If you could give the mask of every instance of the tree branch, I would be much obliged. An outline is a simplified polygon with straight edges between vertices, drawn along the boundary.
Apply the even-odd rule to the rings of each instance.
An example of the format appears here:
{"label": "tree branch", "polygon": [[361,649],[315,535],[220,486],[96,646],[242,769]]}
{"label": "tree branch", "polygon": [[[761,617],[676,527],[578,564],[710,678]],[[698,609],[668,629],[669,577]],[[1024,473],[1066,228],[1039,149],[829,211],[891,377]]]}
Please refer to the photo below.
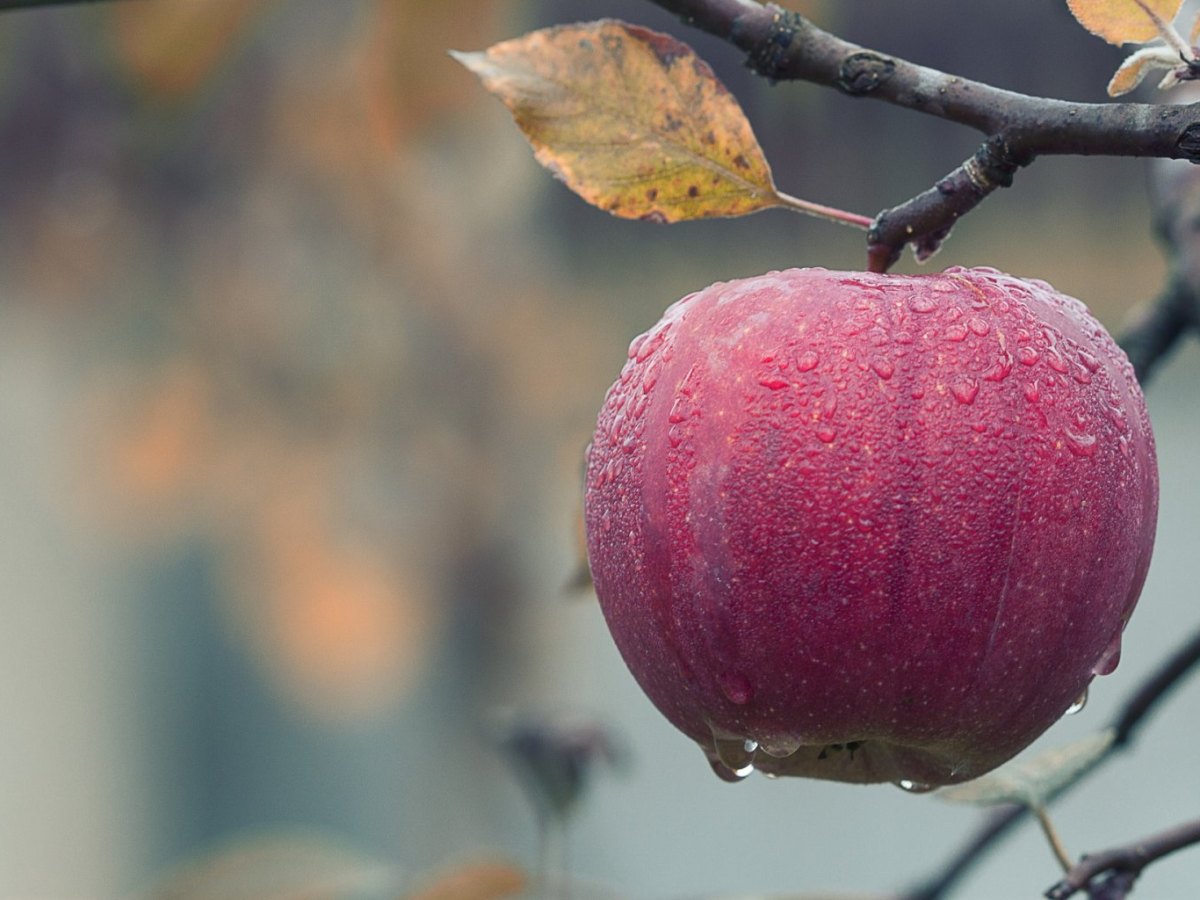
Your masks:
{"label": "tree branch", "polygon": [[1200,103],[1185,106],[1126,103],[1086,104],[1029,96],[951,75],[853,44],[822,30],[798,14],[751,0],[650,0],[691,25],[730,42],[747,53],[749,67],[770,80],[802,80],[834,88],[852,96],[873,98],[975,128],[988,138],[982,149],[928,192],[879,215],[869,235],[871,269],[884,272],[911,242],[921,258],[935,250],[958,218],[998,187],[1009,185],[1015,172],[1042,154],[1111,155],[1177,158],[1200,162]]}
{"label": "tree branch", "polygon": [[1181,848],[1200,843],[1200,818],[1120,847],[1085,856],[1066,873],[1065,877],[1045,894],[1048,900],[1065,900],[1085,888],[1094,900],[1120,900],[1127,895],[1137,877],[1147,865]]}

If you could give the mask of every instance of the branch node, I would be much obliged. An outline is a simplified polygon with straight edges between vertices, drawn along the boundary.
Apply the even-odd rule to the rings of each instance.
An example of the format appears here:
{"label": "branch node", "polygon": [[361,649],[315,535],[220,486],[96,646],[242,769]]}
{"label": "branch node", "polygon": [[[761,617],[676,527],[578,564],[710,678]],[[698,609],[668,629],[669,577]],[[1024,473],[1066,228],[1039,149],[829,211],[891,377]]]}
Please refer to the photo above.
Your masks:
{"label": "branch node", "polygon": [[[748,52],[746,65],[773,85],[787,78],[786,67],[787,56],[793,41],[798,33],[808,26],[808,22],[800,14],[771,5],[770,9],[772,18],[769,30],[764,39],[756,41],[753,49]],[[737,32],[739,23],[735,22],[731,39],[741,46]]]}
{"label": "branch node", "polygon": [[852,96],[863,96],[869,94],[891,79],[896,70],[896,60],[870,51],[860,51],[851,54],[842,61],[836,85],[842,91]]}
{"label": "branch node", "polygon": [[966,163],[965,168],[973,184],[982,191],[989,192],[998,187],[1010,187],[1016,171],[1032,162],[1033,154],[1014,152],[1011,146],[1003,137],[993,136],[983,143],[971,159]]}
{"label": "branch node", "polygon": [[1200,163],[1200,123],[1193,123],[1185,128],[1176,143],[1176,147],[1181,157],[1193,163]]}

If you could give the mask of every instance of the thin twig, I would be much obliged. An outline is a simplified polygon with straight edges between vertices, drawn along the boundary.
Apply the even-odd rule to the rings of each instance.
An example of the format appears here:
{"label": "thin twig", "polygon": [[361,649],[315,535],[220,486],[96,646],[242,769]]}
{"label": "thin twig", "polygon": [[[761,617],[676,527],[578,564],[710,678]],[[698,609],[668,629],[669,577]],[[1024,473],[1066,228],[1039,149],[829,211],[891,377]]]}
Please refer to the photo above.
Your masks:
{"label": "thin twig", "polygon": [[1037,819],[1048,842],[1056,858],[1065,872],[1070,873],[1075,864],[1052,821],[1044,804],[1039,803],[1032,806],[1031,810]]}
{"label": "thin twig", "polygon": [[1121,879],[1120,886],[1125,893],[1114,893],[1110,890],[1100,896],[1116,898],[1125,896],[1135,879],[1147,865],[1179,849],[1200,843],[1200,818],[1182,824],[1123,846],[1083,857],[1078,863],[1068,869],[1065,877],[1044,895],[1051,900],[1065,900],[1081,890],[1088,889],[1094,898],[1097,894],[1092,892],[1093,882],[1097,882],[1095,887],[1102,890],[1112,885],[1111,876],[1122,874],[1133,877]]}

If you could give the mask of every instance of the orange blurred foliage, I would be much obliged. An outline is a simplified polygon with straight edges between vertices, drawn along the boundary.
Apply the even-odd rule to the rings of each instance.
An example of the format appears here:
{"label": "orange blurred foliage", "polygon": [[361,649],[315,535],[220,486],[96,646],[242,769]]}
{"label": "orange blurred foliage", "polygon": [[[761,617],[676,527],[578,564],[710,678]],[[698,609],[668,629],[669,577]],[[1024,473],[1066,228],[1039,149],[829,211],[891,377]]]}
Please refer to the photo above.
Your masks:
{"label": "orange blurred foliage", "polygon": [[350,535],[333,531],[322,503],[320,481],[313,491],[286,495],[260,511],[261,519],[251,534],[252,543],[241,556],[242,564],[234,566],[232,591],[234,620],[241,623],[273,681],[298,705],[321,720],[346,721],[383,713],[414,687],[437,635],[432,596],[417,569],[387,558],[379,541],[355,541]]}
{"label": "orange blurred foliage", "polygon": [[501,860],[479,860],[458,865],[432,877],[430,882],[407,896],[406,900],[493,900],[522,894],[528,888],[528,879],[523,871],[509,862]]}
{"label": "orange blurred foliage", "polygon": [[274,4],[275,0],[172,0],[168,3],[115,3],[110,10],[112,34],[115,52],[132,77],[147,93],[160,99],[179,100],[197,90],[228,55],[235,41]]}

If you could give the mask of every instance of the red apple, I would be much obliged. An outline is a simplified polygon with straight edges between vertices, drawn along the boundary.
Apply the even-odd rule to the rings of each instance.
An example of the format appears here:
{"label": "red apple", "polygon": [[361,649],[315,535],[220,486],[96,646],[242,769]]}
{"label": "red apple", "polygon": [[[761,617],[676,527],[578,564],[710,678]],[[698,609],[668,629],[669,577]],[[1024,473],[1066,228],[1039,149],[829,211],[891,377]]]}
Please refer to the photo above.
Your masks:
{"label": "red apple", "polygon": [[732,780],[751,771],[920,788],[971,780],[1017,754],[1069,709],[1096,675],[1111,672],[1149,565],[1157,510],[1157,459],[1144,401],[1128,359],[1082,304],[1046,285],[979,268],[916,276],[792,270],[711,286],[672,305],[654,328],[634,341],[619,379],[608,392],[589,451],[585,508],[589,561],[603,611],[626,664],[659,711],[702,748],[718,773]]}

